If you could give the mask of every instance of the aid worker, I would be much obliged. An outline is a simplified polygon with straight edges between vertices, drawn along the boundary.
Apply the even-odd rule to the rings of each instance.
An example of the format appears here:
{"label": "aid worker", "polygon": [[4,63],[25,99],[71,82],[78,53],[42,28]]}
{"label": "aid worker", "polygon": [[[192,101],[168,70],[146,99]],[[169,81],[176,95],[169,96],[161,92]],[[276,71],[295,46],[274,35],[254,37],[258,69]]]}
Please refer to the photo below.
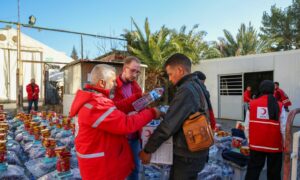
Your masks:
{"label": "aid worker", "polygon": [[292,104],[287,95],[280,87],[279,89],[279,82],[274,82],[275,88],[274,95],[276,99],[282,103],[286,112],[289,112],[289,106],[293,105]]}
{"label": "aid worker", "polygon": [[261,95],[260,97],[251,101],[249,109],[246,114],[245,125],[245,133],[249,141],[250,155],[250,159],[248,163],[247,171],[246,176],[246,180],[258,180],[261,171],[264,166],[266,158],[267,160],[267,174],[268,180],[274,180],[281,179],[282,158],[282,154],[284,145],[285,138],[286,116],[282,103],[277,101],[273,95],[274,91],[274,83],[269,80],[265,80],[260,84],[259,89]]}
{"label": "aid worker", "polygon": [[[126,137],[127,134],[135,132],[140,129],[152,120],[157,118],[160,116],[160,112],[155,108],[145,109],[134,115],[126,115],[125,109],[120,110],[121,106],[119,107],[109,98],[111,90],[115,87],[116,75],[114,67],[102,64],[94,67],[91,73],[91,84],[87,85],[84,90],[78,90],[71,107],[70,114],[71,117],[75,117],[75,125],[76,129],[75,136],[75,146],[81,175],[83,180],[124,180],[134,169],[134,162],[132,153]],[[131,104],[127,105],[133,110]]]}

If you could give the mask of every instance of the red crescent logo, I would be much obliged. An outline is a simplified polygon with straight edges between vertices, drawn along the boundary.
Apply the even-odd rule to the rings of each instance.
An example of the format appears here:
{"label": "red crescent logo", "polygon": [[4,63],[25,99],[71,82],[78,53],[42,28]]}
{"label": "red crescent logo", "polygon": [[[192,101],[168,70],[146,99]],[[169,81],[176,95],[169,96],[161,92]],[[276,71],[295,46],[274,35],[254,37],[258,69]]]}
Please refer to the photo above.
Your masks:
{"label": "red crescent logo", "polygon": [[265,108],[262,108],[263,112],[262,114],[265,115],[267,111]]}
{"label": "red crescent logo", "polygon": [[147,129],[149,130],[146,130],[145,135],[145,137],[150,137],[152,133],[151,130]]}

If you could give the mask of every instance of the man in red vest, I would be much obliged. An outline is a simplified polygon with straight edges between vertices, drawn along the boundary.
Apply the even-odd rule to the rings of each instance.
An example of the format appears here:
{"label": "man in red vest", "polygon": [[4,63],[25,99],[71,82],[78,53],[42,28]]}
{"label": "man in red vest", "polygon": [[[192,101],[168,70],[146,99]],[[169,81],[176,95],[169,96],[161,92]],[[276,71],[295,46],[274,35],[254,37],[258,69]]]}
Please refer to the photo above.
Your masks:
{"label": "man in red vest", "polygon": [[35,85],[35,80],[33,77],[31,80],[31,83],[26,86],[26,89],[28,97],[28,114],[30,113],[32,106],[33,103],[34,105],[34,110],[37,111],[38,109],[39,90],[39,87],[36,83]]}
{"label": "man in red vest", "polygon": [[251,87],[249,84],[244,92],[243,96],[243,100],[244,104],[243,103],[244,113],[244,118],[245,120],[246,113],[249,107],[249,103],[251,100]]}
{"label": "man in red vest", "polygon": [[283,90],[279,88],[279,82],[274,82],[275,88],[274,95],[276,99],[282,103],[286,112],[289,112],[289,108],[288,107],[292,105],[291,100],[290,102],[289,98]]}
{"label": "man in red vest", "polygon": [[130,146],[125,135],[135,132],[140,129],[152,120],[160,116],[160,112],[155,108],[145,109],[133,115],[125,115],[129,111],[133,111],[132,102],[128,102],[127,107],[120,106],[110,99],[108,98],[111,94],[111,89],[114,89],[116,77],[115,70],[113,67],[102,64],[94,67],[91,73],[91,84],[86,85],[85,90],[78,90],[70,110],[70,117],[75,117],[75,125],[76,129],[75,136],[75,144],[77,156],[79,164],[80,173],[83,180],[123,180],[134,170],[134,162]]}
{"label": "man in red vest", "polygon": [[[134,56],[130,56],[124,59],[124,64],[122,73],[117,77],[116,81],[117,87],[116,85],[113,101],[120,106],[121,106],[126,109],[128,108],[128,105],[127,105],[129,101],[134,102],[132,101],[136,100],[142,96],[142,91],[140,87],[136,81],[140,73],[140,60]],[[130,180],[138,180],[139,171],[140,167],[140,160],[138,156],[138,152],[139,153],[141,149],[140,140],[140,135],[139,131],[137,131],[127,135],[128,141],[130,146],[133,153],[135,164],[135,168],[134,170],[127,179]],[[129,113],[133,113],[135,112],[131,112]]]}
{"label": "man in red vest", "polygon": [[266,158],[267,160],[267,175],[269,180],[274,180],[281,179],[282,155],[284,144],[285,138],[286,116],[282,103],[277,101],[273,95],[274,91],[274,83],[269,80],[265,80],[259,85],[259,90],[262,95],[258,98],[251,101],[249,109],[246,114],[245,125],[245,133],[249,141],[250,155],[250,159],[248,163],[247,171],[246,176],[246,180],[258,180],[261,171],[264,166]]}

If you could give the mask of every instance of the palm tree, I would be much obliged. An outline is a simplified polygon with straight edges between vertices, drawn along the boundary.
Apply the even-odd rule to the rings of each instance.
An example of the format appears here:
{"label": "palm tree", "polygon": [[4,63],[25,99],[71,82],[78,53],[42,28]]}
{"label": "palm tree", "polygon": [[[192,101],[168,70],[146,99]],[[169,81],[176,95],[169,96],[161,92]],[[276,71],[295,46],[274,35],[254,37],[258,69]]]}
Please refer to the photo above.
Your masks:
{"label": "palm tree", "polygon": [[217,49],[220,51],[223,57],[233,56],[237,56],[251,54],[263,53],[264,52],[269,51],[270,47],[270,43],[267,41],[260,39],[256,31],[250,22],[248,27],[247,28],[245,24],[241,24],[241,25],[236,36],[236,39],[227,29],[223,30],[225,38],[219,38],[219,42],[217,43],[216,44]]}
{"label": "palm tree", "polygon": [[129,52],[140,59],[144,64],[148,65],[146,80],[146,90],[150,90],[154,88],[154,87],[163,86],[166,88],[167,84],[168,84],[166,78],[163,77],[163,65],[165,61],[173,52],[172,47],[169,42],[170,36],[170,31],[164,26],[160,28],[160,30],[154,33],[151,33],[149,23],[147,17],[144,24],[144,33],[134,20],[132,20],[136,30],[134,31],[125,30],[125,34],[123,35],[126,39],[128,43],[127,47]]}
{"label": "palm tree", "polygon": [[[155,33],[151,33],[149,23],[147,18],[144,24],[144,31],[139,27],[133,19],[132,21],[136,31],[125,30],[124,36],[128,43],[127,47],[129,52],[139,58],[144,64],[148,65],[146,80],[146,90],[150,90],[154,87],[163,86],[168,89],[170,84],[169,84],[167,79],[164,75],[163,70],[163,65],[168,57],[175,53],[182,53],[186,55],[191,59],[194,64],[199,62],[199,60],[208,57],[216,57],[217,52],[215,48],[211,48],[203,39],[207,32],[201,31],[197,31],[198,25],[196,25],[189,31],[186,30],[186,26],[182,26],[179,31],[169,29],[163,26]],[[208,49],[211,52],[206,53]],[[166,93],[170,93],[167,90]],[[165,100],[168,98],[167,95]]]}
{"label": "palm tree", "polygon": [[193,27],[190,31],[186,32],[186,26],[182,26],[178,33],[176,30],[172,30],[171,37],[170,41],[171,45],[176,52],[182,53],[189,57],[191,59],[194,64],[199,63],[200,59],[203,59],[203,55],[205,51],[208,47],[206,42],[203,39],[207,32],[203,31],[197,31],[199,25],[197,24],[193,26]]}
{"label": "palm tree", "polygon": [[125,30],[125,34],[123,35],[126,39],[128,43],[128,51],[139,58],[141,61],[149,66],[149,69],[158,70],[162,67],[164,62],[167,58],[167,57],[171,55],[172,52],[169,45],[168,40],[170,33],[168,29],[163,26],[158,32],[152,34],[150,30],[150,26],[147,18],[146,18],[144,26],[144,34],[142,31],[139,27],[134,20],[132,20],[134,25],[136,29],[135,31],[131,31]]}

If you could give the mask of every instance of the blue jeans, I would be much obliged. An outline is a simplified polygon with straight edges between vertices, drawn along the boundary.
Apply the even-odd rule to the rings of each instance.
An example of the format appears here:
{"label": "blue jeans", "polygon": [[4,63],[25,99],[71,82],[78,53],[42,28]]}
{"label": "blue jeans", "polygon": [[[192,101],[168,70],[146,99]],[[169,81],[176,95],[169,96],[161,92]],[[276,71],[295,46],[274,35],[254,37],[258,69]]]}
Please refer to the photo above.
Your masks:
{"label": "blue jeans", "polygon": [[34,111],[37,111],[38,109],[38,100],[29,100],[28,103],[29,103],[28,108],[28,115],[30,113],[32,106],[33,103],[34,105]]}
{"label": "blue jeans", "polygon": [[127,178],[127,180],[138,180],[139,178],[140,161],[139,156],[138,156],[141,149],[140,143],[139,139],[134,139],[132,140],[128,140],[130,146],[133,153],[134,158],[135,168],[132,172]]}

